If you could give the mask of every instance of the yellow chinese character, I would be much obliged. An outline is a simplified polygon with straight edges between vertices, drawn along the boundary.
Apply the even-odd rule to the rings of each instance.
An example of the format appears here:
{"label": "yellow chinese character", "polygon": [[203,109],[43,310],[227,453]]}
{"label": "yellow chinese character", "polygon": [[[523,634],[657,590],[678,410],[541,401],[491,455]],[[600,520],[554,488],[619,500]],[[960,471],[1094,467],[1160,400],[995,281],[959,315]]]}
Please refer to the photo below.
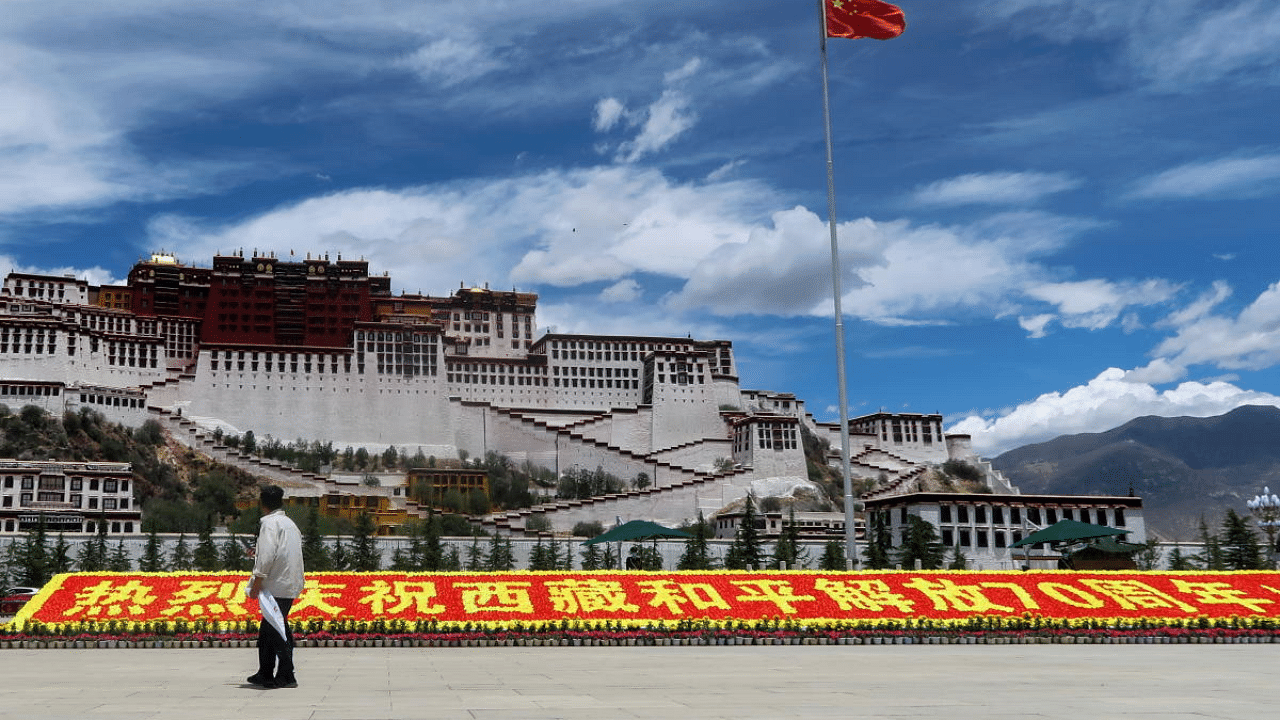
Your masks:
{"label": "yellow chinese character", "polygon": [[610,612],[635,612],[639,606],[627,602],[626,594],[620,582],[615,581],[566,579],[546,583],[554,609],[558,612],[569,613],[605,611]]}
{"label": "yellow chinese character", "polygon": [[181,581],[181,587],[168,601],[168,607],[160,611],[162,615],[168,616],[179,615],[195,617],[207,614],[227,613],[234,616],[248,615],[249,613],[243,606],[244,595],[242,591],[243,583],[238,581],[232,582],[213,580]]}
{"label": "yellow chinese character", "polygon": [[401,612],[413,605],[417,614],[435,614],[445,611],[445,605],[431,603],[437,594],[435,584],[431,582],[419,582],[397,581],[390,584],[383,580],[374,580],[371,585],[360,587],[362,591],[370,593],[359,600],[360,603],[369,605],[373,615],[393,614]]}
{"label": "yellow chinese character", "polygon": [[1039,609],[1040,607],[1038,603],[1027,589],[1016,583],[1008,582],[983,582],[979,584],[982,588],[997,589],[1005,589],[1011,592],[1022,602],[1024,609],[1029,610]]}
{"label": "yellow chinese character", "polygon": [[826,594],[844,611],[861,610],[880,612],[887,606],[896,608],[905,613],[910,613],[915,602],[893,592],[888,584],[880,580],[858,581],[835,581],[819,577],[815,583],[815,589]]}
{"label": "yellow chinese character", "polygon": [[713,607],[730,611],[730,606],[712,585],[705,583],[683,583],[676,585],[669,580],[656,580],[637,582],[642,592],[654,595],[647,604],[651,607],[665,606],[670,613],[676,615],[685,614],[682,605],[688,603],[698,610],[705,610]]}
{"label": "yellow chinese character", "polygon": [[1265,599],[1244,597],[1244,591],[1234,588],[1223,582],[1190,582],[1176,579],[1172,582],[1179,592],[1195,595],[1196,601],[1205,604],[1233,604],[1240,605],[1258,613],[1265,612],[1261,605],[1274,603],[1269,599]]}
{"label": "yellow chinese character", "polygon": [[964,612],[986,612],[995,611],[1012,612],[1014,608],[998,604],[985,596],[982,585],[961,585],[949,579],[930,580],[925,578],[918,577],[903,585],[921,591],[933,604],[933,610],[952,610]]}
{"label": "yellow chinese character", "polygon": [[1086,579],[1079,580],[1084,585],[1113,600],[1126,610],[1176,608],[1186,612],[1195,612],[1198,608],[1182,602],[1167,594],[1141,581],[1124,579]]}
{"label": "yellow chinese character", "polygon": [[462,597],[464,609],[467,613],[486,612],[504,612],[533,613],[533,607],[529,595],[530,582],[475,582],[473,583],[456,583],[453,587],[462,588]]}
{"label": "yellow chinese character", "polygon": [[135,616],[145,614],[145,606],[152,604],[157,598],[151,594],[152,588],[135,579],[122,582],[104,580],[95,585],[86,588],[76,593],[75,604],[64,612],[64,617],[80,614],[87,617],[115,617],[126,613]]}
{"label": "yellow chinese character", "polygon": [[794,615],[797,611],[793,603],[803,601],[812,601],[816,598],[811,595],[794,595],[789,581],[764,580],[750,580],[748,581],[731,581],[746,593],[734,599],[741,601],[754,602],[773,602],[782,612]]}
{"label": "yellow chinese character", "polygon": [[342,593],[346,586],[341,583],[314,583],[308,582],[299,596],[291,607],[290,615],[297,617],[299,611],[308,608],[313,608],[322,613],[332,616],[336,616],[343,612],[343,608],[330,604],[329,600],[341,597]]}

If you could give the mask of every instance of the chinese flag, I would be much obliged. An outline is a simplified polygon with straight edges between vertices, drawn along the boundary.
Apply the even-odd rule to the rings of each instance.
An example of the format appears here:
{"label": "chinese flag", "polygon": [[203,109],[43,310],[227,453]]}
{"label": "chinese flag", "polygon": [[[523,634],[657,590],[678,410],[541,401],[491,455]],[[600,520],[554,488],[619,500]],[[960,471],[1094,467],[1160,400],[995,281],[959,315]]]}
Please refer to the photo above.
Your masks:
{"label": "chinese flag", "polygon": [[903,11],[895,5],[877,0],[824,0],[826,15],[826,36],[851,39],[868,38],[883,40],[892,39],[903,33],[906,24]]}

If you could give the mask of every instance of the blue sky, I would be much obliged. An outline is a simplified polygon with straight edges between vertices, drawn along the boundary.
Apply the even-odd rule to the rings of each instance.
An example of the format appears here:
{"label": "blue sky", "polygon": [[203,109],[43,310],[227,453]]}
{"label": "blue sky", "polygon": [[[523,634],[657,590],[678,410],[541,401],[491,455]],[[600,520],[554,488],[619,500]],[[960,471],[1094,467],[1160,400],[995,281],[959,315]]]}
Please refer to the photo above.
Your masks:
{"label": "blue sky", "polygon": [[[342,1],[6,0],[0,29],[0,268],[74,273],[95,283],[120,281],[135,260],[163,249],[194,265],[231,251],[364,257],[400,291],[448,294],[462,283],[538,292],[541,324],[559,332],[723,337],[735,341],[744,387],[795,392],[821,421],[837,419],[816,4],[805,0],[740,0],[732,4],[598,0]],[[892,42],[831,40],[829,54],[851,411],[939,412],[987,455],[1064,433],[1102,431],[1140,415],[1214,415],[1247,403],[1280,404],[1280,207],[1280,6],[1269,0],[903,0],[909,29]]]}

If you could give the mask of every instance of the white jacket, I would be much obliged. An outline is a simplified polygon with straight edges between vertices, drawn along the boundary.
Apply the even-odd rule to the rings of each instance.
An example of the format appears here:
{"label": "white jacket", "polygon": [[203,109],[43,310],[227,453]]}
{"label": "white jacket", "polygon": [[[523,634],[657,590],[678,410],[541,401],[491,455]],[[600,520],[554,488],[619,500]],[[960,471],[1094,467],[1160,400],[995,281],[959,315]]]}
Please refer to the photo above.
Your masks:
{"label": "white jacket", "polygon": [[304,586],[304,571],[301,536],[298,526],[281,510],[277,510],[261,518],[259,534],[256,549],[253,576],[262,578],[261,589],[276,598],[297,598]]}

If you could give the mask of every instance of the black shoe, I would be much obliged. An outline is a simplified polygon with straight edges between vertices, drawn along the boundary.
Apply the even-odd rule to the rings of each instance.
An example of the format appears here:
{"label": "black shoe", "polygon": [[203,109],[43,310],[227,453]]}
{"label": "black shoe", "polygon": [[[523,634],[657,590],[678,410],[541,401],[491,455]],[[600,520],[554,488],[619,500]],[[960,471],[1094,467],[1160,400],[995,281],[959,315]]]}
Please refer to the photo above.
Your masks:
{"label": "black shoe", "polygon": [[295,678],[278,678],[265,687],[274,688],[296,688],[299,686]]}
{"label": "black shoe", "polygon": [[275,682],[274,678],[264,676],[260,673],[256,673],[250,676],[245,680],[250,684],[265,687],[270,687],[274,686]]}

